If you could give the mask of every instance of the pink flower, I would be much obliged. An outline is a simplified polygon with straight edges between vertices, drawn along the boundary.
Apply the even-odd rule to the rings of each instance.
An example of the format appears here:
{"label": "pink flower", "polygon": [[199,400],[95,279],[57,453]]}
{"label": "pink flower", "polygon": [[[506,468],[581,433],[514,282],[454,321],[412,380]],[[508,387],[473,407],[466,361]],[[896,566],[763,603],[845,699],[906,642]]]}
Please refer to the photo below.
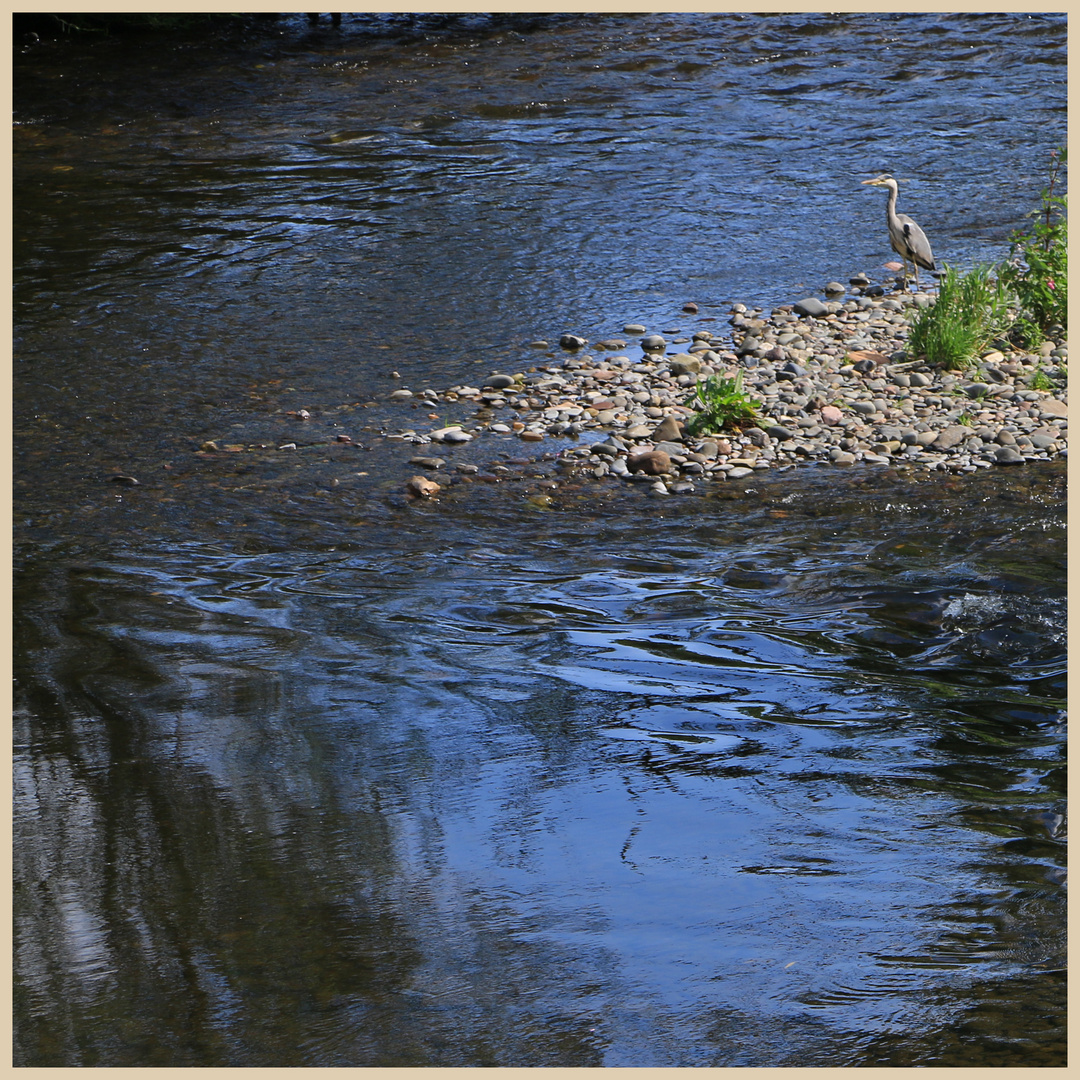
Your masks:
{"label": "pink flower", "polygon": [[1047,283],[1049,288],[1053,290],[1056,288],[1055,282],[1051,279],[1048,279]]}

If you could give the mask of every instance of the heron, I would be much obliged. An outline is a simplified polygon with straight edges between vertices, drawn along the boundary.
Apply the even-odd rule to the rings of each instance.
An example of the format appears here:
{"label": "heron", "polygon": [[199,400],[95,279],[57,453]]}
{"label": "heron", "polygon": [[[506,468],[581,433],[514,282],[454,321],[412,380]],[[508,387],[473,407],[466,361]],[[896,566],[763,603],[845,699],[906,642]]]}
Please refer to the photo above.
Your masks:
{"label": "heron", "polygon": [[911,261],[914,271],[916,289],[919,289],[918,272],[919,267],[932,271],[937,269],[929,241],[920,226],[909,216],[896,213],[896,204],[898,192],[898,182],[888,174],[883,174],[875,178],[862,181],[863,184],[887,187],[890,192],[887,207],[887,222],[892,248],[904,260],[904,271],[905,291],[907,280],[907,263]]}

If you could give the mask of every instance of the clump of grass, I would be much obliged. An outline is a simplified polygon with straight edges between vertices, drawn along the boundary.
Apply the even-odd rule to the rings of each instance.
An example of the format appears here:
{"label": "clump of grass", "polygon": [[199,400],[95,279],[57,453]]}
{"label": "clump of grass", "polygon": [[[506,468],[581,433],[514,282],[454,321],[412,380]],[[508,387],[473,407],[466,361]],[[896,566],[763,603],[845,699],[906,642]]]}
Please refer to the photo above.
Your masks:
{"label": "clump of grass", "polygon": [[712,374],[703,382],[698,383],[694,396],[686,402],[697,410],[686,424],[687,433],[695,436],[748,425],[757,419],[758,413],[754,403],[742,390],[742,372],[738,371],[733,379]]}
{"label": "clump of grass", "polygon": [[999,268],[999,276],[1017,298],[1019,311],[1012,335],[1025,347],[1032,347],[1054,327],[1067,328],[1067,197],[1056,192],[1066,160],[1065,147],[1052,151],[1048,185],[1041,193],[1042,206],[1030,215],[1034,220],[1030,231],[1015,230],[1011,237],[1011,259]]}
{"label": "clump of grass", "polygon": [[925,357],[929,363],[947,369],[959,369],[971,366],[989,343],[1008,329],[1010,322],[1007,303],[1008,293],[1004,282],[992,276],[990,267],[980,265],[963,275],[951,267],[947,267],[940,281],[939,295],[935,304],[919,311],[912,323],[908,344],[913,355]]}

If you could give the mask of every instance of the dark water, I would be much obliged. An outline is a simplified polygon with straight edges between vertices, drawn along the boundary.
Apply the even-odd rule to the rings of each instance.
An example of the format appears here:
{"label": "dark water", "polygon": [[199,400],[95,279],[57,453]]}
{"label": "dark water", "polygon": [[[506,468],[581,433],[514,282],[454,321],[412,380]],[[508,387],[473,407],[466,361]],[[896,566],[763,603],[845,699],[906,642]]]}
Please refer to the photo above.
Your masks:
{"label": "dark water", "polygon": [[[809,468],[664,503],[612,485],[545,487],[543,476],[453,486],[438,503],[410,507],[399,495],[414,448],[380,436],[424,417],[379,399],[394,386],[447,385],[539,359],[522,343],[568,330],[609,337],[629,319],[691,330],[685,299],[722,330],[726,299],[772,304],[886,260],[882,206],[857,181],[886,169],[913,180],[902,196],[946,259],[997,259],[1037,193],[1047,152],[1064,139],[1064,16],[997,15],[347,17],[339,33],[291,18],[216,42],[182,36],[157,50],[127,39],[43,45],[16,55],[15,1063],[26,1066],[590,1066],[1064,1066],[1065,474],[1055,465],[952,478]],[[489,438],[455,454],[479,462],[520,455],[520,444]],[[274,451],[298,407],[314,412],[296,456]],[[244,443],[244,453],[196,456],[205,438]],[[368,449],[325,446],[335,429],[353,432]]]}

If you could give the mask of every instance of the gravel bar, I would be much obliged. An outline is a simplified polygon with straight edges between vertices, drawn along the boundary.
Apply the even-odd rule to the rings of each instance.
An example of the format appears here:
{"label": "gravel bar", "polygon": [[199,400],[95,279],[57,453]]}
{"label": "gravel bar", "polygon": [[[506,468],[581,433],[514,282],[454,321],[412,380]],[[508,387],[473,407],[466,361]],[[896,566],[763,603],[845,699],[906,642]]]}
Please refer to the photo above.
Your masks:
{"label": "gravel bar", "polygon": [[[526,348],[547,354],[521,371],[493,372],[480,386],[395,391],[390,397],[438,407],[440,402],[476,402],[474,421],[424,432],[408,429],[389,437],[452,446],[491,432],[535,445],[557,437],[579,443],[559,451],[559,467],[599,478],[610,475],[649,484],[658,494],[692,490],[696,481],[738,479],[759,471],[810,463],[885,465],[964,473],[1067,455],[1067,343],[1050,339],[1030,353],[1000,341],[964,372],[937,370],[906,352],[911,315],[934,300],[924,293],[886,295],[884,288],[855,280],[847,300],[810,298],[765,312],[734,303],[729,310],[730,333],[669,329],[656,333],[641,325],[625,325],[621,333],[640,336],[632,346],[622,336],[591,343],[577,334],[562,334],[556,352],[547,341],[532,341]],[[740,430],[691,438],[684,430],[697,383],[714,373],[729,376],[742,371],[744,392],[759,407],[758,423]],[[847,291],[831,282],[827,296]]]}

